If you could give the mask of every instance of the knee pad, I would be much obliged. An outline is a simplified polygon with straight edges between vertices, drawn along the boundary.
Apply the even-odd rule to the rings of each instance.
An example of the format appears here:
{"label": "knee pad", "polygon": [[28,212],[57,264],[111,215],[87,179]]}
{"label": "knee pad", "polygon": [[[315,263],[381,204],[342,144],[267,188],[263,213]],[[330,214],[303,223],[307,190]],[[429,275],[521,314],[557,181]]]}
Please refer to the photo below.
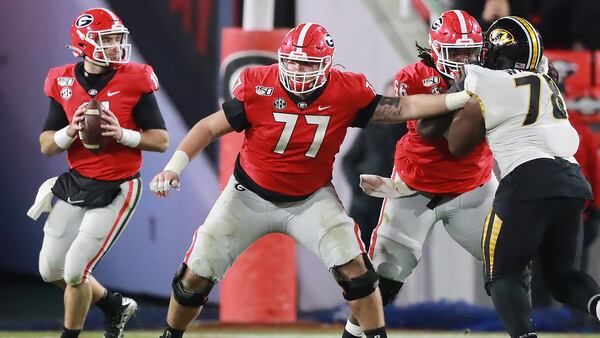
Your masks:
{"label": "knee pad", "polygon": [[47,283],[52,283],[59,280],[63,279],[63,275],[59,271],[55,271],[51,269],[48,265],[49,264],[44,264],[40,262],[40,264],[38,268],[39,270],[40,275],[43,281]]}
{"label": "knee pad", "polygon": [[400,282],[380,276],[379,277],[379,288],[382,300],[384,306],[388,304],[393,302],[397,296],[404,283]]}
{"label": "knee pad", "polygon": [[340,266],[335,267],[332,269],[332,273],[336,281],[343,289],[343,297],[348,301],[356,300],[367,296],[374,292],[378,285],[378,276],[366,254],[363,254],[362,256],[368,271],[362,275],[352,279],[348,279],[343,273],[339,271]]}
{"label": "knee pad", "polygon": [[64,278],[63,276],[64,281],[67,285],[75,287],[83,283],[84,281],[83,279],[84,275],[83,271],[73,273],[65,271]]}
{"label": "knee pad", "polygon": [[207,280],[208,284],[203,290],[197,291],[192,291],[186,290],[182,283],[182,279],[188,267],[184,262],[181,266],[177,273],[176,273],[172,283],[173,295],[178,304],[187,307],[199,307],[203,305],[207,302],[209,293],[210,293],[215,283],[211,281]]}

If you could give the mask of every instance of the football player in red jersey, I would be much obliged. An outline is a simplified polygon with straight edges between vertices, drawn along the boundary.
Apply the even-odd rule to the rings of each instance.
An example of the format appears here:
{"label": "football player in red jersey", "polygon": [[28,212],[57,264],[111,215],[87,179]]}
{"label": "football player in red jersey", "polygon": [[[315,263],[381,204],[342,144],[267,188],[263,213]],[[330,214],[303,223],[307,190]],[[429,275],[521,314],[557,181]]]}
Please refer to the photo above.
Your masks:
{"label": "football player in red jersey", "polygon": [[163,337],[180,338],[191,321],[198,315],[214,284],[220,280],[237,256],[262,236],[272,232],[287,233],[319,256],[331,271],[354,315],[359,319],[367,337],[386,337],[380,294],[376,292],[378,280],[358,234],[358,227],[346,213],[331,183],[333,161],[350,126],[364,127],[368,122],[391,123],[446,113],[455,105],[461,106],[465,91],[443,97],[434,95],[405,98],[382,97],[376,94],[364,75],[340,71],[333,68],[334,41],[323,26],[304,22],[290,31],[284,38],[278,53],[278,65],[245,68],[233,87],[234,98],[224,103],[221,110],[199,121],[188,133],[163,171],[155,176],[150,185],[157,196],[167,196],[171,187],[178,187],[181,173],[187,163],[212,141],[222,135],[233,131],[246,133],[243,145],[236,162],[233,175],[203,224],[196,231],[183,263],[173,280],[173,290]]}
{"label": "football player in red jersey", "polygon": [[[168,146],[168,134],[153,92],[158,89],[158,81],[150,65],[129,63],[130,46],[127,42],[128,30],[117,16],[107,9],[93,8],[80,13],[71,26],[71,48],[75,56],[82,57],[82,62],[51,68],[45,81],[44,90],[50,101],[49,113],[40,137],[41,152],[48,157],[67,150],[69,170],[58,178],[47,196],[51,198],[52,194],[58,198],[49,215],[44,228],[44,238],[39,259],[39,270],[44,281],[54,283],[65,289],[64,303],[65,311],[63,337],[78,337],[91,303],[96,304],[106,315],[105,338],[122,336],[124,325],[138,308],[134,300],[106,290],[90,273],[115,242],[126,226],[138,203],[142,187],[139,171],[142,163],[142,150],[164,152]],[[101,102],[106,112],[103,116],[102,134],[110,139],[97,155],[87,149],[78,137],[87,103],[93,98]]]}
{"label": "football player in red jersey", "polygon": [[[415,195],[401,198],[387,197],[383,203],[379,223],[373,233],[369,253],[380,279],[379,285],[384,306],[394,300],[405,282],[420,260],[423,246],[436,222],[442,221],[448,234],[480,262],[482,258],[481,239],[484,220],[491,206],[498,182],[492,174],[493,162],[492,155],[482,135],[478,147],[461,157],[452,156],[444,135],[452,120],[452,114],[439,117],[407,122],[408,132],[397,143],[392,179],[402,181],[416,191]],[[482,31],[476,20],[465,11],[451,10],[443,13],[432,23],[429,34],[430,49],[418,47],[421,61],[402,68],[394,77],[395,95],[401,96],[430,93],[437,94],[445,92],[452,81],[453,76],[464,63],[476,61],[482,46]],[[351,317],[347,323],[343,337],[360,337],[363,331]]]}

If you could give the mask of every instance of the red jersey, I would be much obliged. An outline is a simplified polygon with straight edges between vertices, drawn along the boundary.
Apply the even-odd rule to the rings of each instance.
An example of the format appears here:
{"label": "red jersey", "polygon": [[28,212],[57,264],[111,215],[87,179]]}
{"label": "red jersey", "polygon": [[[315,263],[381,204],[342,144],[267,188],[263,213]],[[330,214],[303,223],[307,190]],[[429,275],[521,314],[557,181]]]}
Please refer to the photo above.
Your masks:
{"label": "red jersey", "polygon": [[[418,133],[416,129],[418,121],[407,121],[408,132],[396,143],[395,168],[402,180],[414,189],[435,194],[458,194],[470,191],[487,182],[491,177],[493,166],[493,157],[486,142],[482,142],[473,152],[464,157],[455,157],[449,152],[447,140],[443,138],[432,141],[425,140]],[[429,94],[445,92],[448,86],[445,80],[437,70],[427,66],[420,61],[402,68],[396,75],[394,81],[397,95]]]}
{"label": "red jersey", "polygon": [[575,155],[574,155],[581,168],[583,173],[588,179],[591,185],[594,195],[593,208],[600,208],[600,169],[599,167],[600,161],[598,149],[599,147],[592,131],[581,119],[578,114],[569,114],[569,120],[577,132],[580,140],[578,149]]}
{"label": "red jersey", "polygon": [[[69,124],[77,108],[84,102],[90,101],[93,96],[115,114],[121,127],[134,130],[141,130],[133,118],[132,110],[139,101],[141,96],[156,91],[159,85],[156,77],[151,66],[142,64],[128,63],[117,69],[106,84],[97,83],[98,88],[91,87],[87,82],[83,74],[83,63],[78,63],[52,68],[49,72],[45,81],[44,88],[45,94],[59,103],[65,111]],[[128,147],[120,144],[111,138],[100,153],[94,154],[84,147],[78,136],[67,151],[69,168],[75,170],[85,177],[101,180],[117,180],[133,176],[139,172],[142,162],[141,150]]]}
{"label": "red jersey", "polygon": [[245,68],[234,86],[233,93],[236,99],[242,102],[245,115],[245,124],[243,128],[237,128],[232,124],[237,131],[245,130],[245,138],[239,156],[239,164],[245,173],[261,188],[286,196],[306,196],[331,182],[334,159],[350,126],[365,126],[370,118],[374,108],[369,104],[374,101],[376,94],[364,75],[340,71],[333,69],[330,74],[326,85],[304,99],[290,94],[282,87],[278,74],[278,64],[269,66]]}

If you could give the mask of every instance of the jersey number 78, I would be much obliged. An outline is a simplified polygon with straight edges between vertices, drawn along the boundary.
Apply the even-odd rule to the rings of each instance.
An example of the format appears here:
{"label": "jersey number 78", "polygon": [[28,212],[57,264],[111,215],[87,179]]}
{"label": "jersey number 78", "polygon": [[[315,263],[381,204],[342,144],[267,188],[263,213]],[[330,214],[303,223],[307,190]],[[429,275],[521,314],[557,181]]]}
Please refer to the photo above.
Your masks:
{"label": "jersey number 78", "polygon": [[568,117],[566,106],[558,88],[552,79],[547,75],[529,75],[514,79],[516,87],[527,85],[530,86],[529,106],[527,114],[522,126],[530,125],[536,122],[539,114],[539,107],[541,83],[541,76],[545,79],[552,92],[551,98],[553,107],[553,116],[557,119],[567,119]]}

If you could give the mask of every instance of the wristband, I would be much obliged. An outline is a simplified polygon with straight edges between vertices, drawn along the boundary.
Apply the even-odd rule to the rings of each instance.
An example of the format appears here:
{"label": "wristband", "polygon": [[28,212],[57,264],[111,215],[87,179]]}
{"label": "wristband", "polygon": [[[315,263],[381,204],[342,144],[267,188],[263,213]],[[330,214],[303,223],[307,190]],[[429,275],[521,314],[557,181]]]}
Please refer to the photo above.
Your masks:
{"label": "wristband", "polygon": [[54,133],[54,141],[58,147],[64,150],[68,149],[71,145],[73,143],[74,139],[67,134],[67,129],[70,127],[68,126],[65,127],[59,130]]}
{"label": "wristband", "polygon": [[450,111],[454,111],[464,107],[464,105],[468,102],[471,97],[466,91],[461,91],[461,92],[446,94],[445,99],[445,104],[446,108]]}
{"label": "wristband", "polygon": [[120,140],[117,142],[119,143],[132,148],[136,148],[139,144],[141,140],[141,133],[130,129],[122,128],[122,136]]}
{"label": "wristband", "polygon": [[171,171],[175,172],[179,177],[181,174],[184,169],[189,163],[190,159],[186,152],[177,149],[165,167],[163,171]]}

